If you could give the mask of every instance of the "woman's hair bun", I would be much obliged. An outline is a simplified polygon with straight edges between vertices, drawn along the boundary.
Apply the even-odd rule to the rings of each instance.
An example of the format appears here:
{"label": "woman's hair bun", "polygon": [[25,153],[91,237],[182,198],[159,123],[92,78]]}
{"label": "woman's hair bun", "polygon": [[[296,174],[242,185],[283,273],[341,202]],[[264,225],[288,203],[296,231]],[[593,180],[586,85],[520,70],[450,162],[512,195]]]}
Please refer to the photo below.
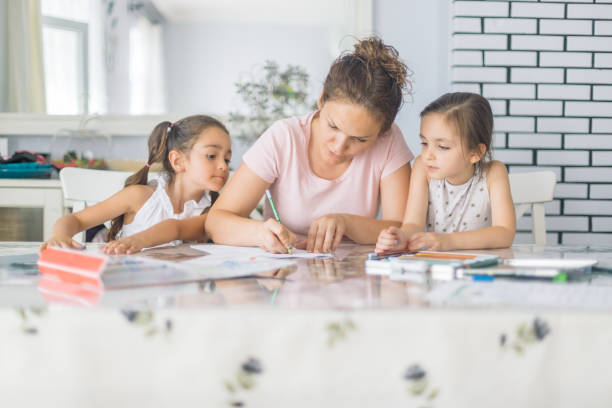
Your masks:
{"label": "woman's hair bun", "polygon": [[355,44],[353,55],[363,60],[366,65],[371,66],[371,64],[379,64],[404,92],[408,85],[408,70],[406,65],[400,60],[398,51],[392,46],[384,44],[382,40],[377,36],[373,36],[362,39]]}

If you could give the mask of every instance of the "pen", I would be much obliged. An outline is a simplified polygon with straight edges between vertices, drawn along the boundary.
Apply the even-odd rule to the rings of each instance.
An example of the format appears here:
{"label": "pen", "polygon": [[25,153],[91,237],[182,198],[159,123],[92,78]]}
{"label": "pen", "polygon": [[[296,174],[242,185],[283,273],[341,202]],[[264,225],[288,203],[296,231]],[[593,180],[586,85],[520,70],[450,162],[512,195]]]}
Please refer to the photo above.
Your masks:
{"label": "pen", "polygon": [[[266,189],[265,193],[267,197],[275,217],[276,221],[282,224],[278,213],[270,192],[269,189]],[[290,247],[285,248],[287,249],[288,254],[292,254],[291,249]]]}

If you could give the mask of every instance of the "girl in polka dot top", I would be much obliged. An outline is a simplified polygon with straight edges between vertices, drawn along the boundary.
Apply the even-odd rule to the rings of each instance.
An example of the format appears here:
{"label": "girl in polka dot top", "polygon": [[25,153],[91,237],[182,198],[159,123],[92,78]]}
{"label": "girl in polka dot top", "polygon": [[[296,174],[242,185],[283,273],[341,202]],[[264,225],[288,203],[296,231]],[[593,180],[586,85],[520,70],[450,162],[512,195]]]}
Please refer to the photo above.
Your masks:
{"label": "girl in polka dot top", "polygon": [[442,251],[461,249],[495,248],[508,247],[512,244],[516,229],[514,208],[511,195],[507,170],[503,163],[490,160],[493,128],[493,115],[488,101],[480,95],[469,93],[450,93],[442,96],[427,106],[421,113],[421,125],[420,134],[422,149],[421,154],[415,159],[406,210],[401,228],[391,226],[380,233],[376,245],[376,252],[405,249],[414,250],[424,249]]}

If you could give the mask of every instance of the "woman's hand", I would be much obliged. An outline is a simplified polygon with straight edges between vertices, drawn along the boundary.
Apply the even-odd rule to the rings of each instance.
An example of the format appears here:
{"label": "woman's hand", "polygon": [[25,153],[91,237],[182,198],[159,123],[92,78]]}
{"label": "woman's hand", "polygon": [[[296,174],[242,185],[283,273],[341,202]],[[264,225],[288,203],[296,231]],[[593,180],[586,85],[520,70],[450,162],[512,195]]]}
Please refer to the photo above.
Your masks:
{"label": "woman's hand", "polygon": [[141,251],[145,246],[144,242],[135,235],[131,236],[112,241],[108,243],[102,247],[103,252],[110,255],[129,254],[137,253]]}
{"label": "woman's hand", "polygon": [[306,250],[309,252],[322,253],[328,253],[336,249],[339,245],[346,230],[346,218],[341,214],[330,214],[316,219],[311,223],[308,234],[306,246]]}
{"label": "woman's hand", "polygon": [[407,247],[408,239],[407,233],[400,228],[396,227],[390,227],[381,231],[379,235],[377,240],[375,252],[380,253],[387,251],[391,251],[402,250]]}
{"label": "woman's hand", "polygon": [[83,249],[86,247],[84,245],[68,236],[60,235],[52,235],[47,241],[43,242],[38,251],[41,252],[45,249],[50,246],[55,246],[64,248]]}
{"label": "woman's hand", "polygon": [[269,252],[276,253],[288,253],[288,250],[294,246],[298,240],[298,237],[292,232],[274,219],[271,218],[261,224],[259,231],[257,241],[259,246]]}
{"label": "woman's hand", "polygon": [[409,242],[408,248],[411,250],[420,250],[441,251],[450,250],[449,239],[449,234],[443,234],[431,232],[419,232],[414,234],[413,234]]}

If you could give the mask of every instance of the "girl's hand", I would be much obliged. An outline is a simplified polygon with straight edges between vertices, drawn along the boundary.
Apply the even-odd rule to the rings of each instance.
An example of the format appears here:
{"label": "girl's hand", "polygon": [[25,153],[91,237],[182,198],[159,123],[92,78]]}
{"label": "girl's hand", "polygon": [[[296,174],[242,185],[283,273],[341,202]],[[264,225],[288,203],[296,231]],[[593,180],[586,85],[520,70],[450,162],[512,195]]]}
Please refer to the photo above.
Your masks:
{"label": "girl's hand", "polygon": [[449,234],[443,234],[431,232],[419,232],[414,234],[413,234],[409,242],[408,248],[411,250],[421,250],[440,251],[451,250],[450,246],[448,242]]}
{"label": "girl's hand", "polygon": [[298,239],[296,235],[284,226],[271,218],[261,224],[259,231],[259,236],[257,240],[260,247],[269,252],[276,253],[288,253],[288,249],[294,246]]}
{"label": "girl's hand", "polygon": [[139,238],[134,235],[116,240],[112,241],[108,243],[102,247],[103,252],[110,255],[129,254],[138,253],[146,246]]}
{"label": "girl's hand", "polygon": [[378,237],[375,250],[376,253],[381,253],[387,251],[404,250],[407,246],[408,238],[406,233],[400,228],[396,227],[390,227],[381,231]]}
{"label": "girl's hand", "polygon": [[42,243],[38,251],[41,252],[50,246],[55,246],[64,248],[83,249],[86,247],[84,245],[68,236],[52,235],[48,240]]}
{"label": "girl's hand", "polygon": [[345,217],[341,214],[330,214],[316,219],[311,223],[308,234],[306,246],[307,252],[328,253],[336,249],[339,245],[346,230],[346,222]]}

